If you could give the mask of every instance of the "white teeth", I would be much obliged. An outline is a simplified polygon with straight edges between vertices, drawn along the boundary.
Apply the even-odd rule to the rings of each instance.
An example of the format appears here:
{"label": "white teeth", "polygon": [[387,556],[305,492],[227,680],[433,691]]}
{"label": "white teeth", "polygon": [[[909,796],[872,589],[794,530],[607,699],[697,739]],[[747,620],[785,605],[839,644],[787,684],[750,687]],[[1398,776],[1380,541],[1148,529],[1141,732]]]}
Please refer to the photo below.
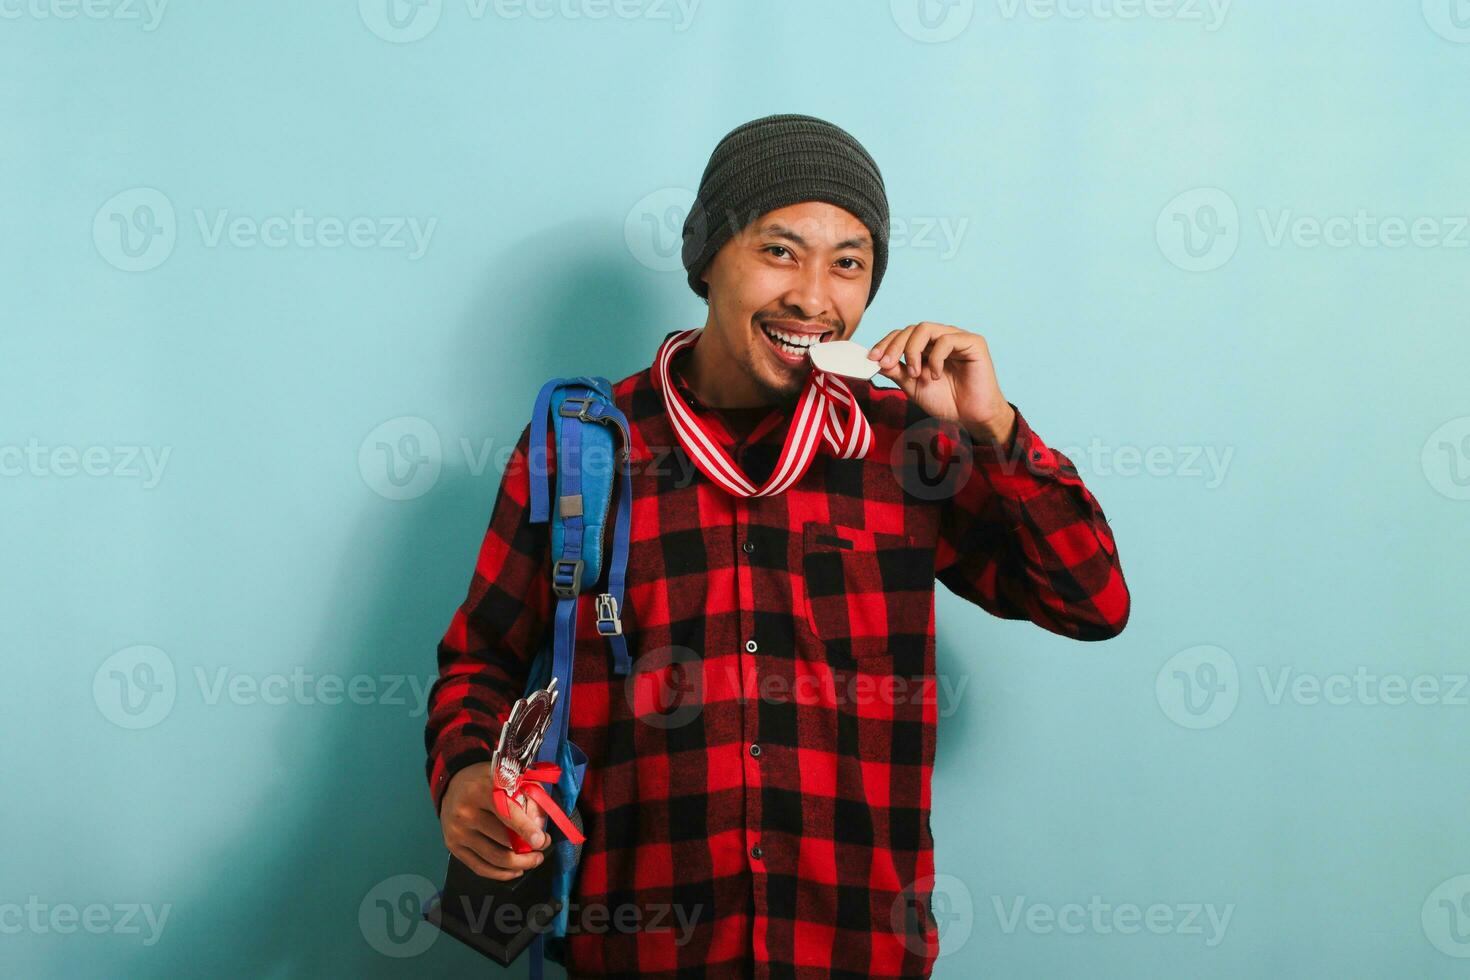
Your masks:
{"label": "white teeth", "polygon": [[820,336],[806,335],[799,336],[788,334],[763,325],[763,330],[773,339],[777,340],[785,347],[794,348],[798,351],[805,351],[820,341]]}

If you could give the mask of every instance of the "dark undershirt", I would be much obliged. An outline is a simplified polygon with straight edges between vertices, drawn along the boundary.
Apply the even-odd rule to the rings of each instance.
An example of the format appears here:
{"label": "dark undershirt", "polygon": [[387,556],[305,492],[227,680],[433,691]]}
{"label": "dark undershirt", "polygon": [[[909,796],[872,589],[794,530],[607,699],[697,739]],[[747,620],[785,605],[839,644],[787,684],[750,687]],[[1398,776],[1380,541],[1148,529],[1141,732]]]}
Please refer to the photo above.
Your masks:
{"label": "dark undershirt", "polygon": [[709,411],[717,415],[730,433],[738,441],[744,441],[761,421],[774,410],[774,406],[766,405],[734,408],[710,408]]}
{"label": "dark undershirt", "polygon": [[[735,463],[740,466],[748,478],[758,485],[764,482],[773,470],[789,424],[789,414],[763,435],[759,443],[751,446],[744,445],[755,428],[778,406],[772,405],[718,408],[704,407],[698,411],[718,417],[735,441]],[[671,370],[685,384],[689,383],[682,369],[683,355],[671,361]]]}
{"label": "dark undershirt", "polygon": [[734,408],[710,408],[705,411],[717,416],[736,441],[734,460],[748,478],[758,486],[764,483],[774,469],[789,423],[783,420],[765,432],[755,444],[746,445],[746,441],[758,425],[774,410],[775,406],[768,405]]}

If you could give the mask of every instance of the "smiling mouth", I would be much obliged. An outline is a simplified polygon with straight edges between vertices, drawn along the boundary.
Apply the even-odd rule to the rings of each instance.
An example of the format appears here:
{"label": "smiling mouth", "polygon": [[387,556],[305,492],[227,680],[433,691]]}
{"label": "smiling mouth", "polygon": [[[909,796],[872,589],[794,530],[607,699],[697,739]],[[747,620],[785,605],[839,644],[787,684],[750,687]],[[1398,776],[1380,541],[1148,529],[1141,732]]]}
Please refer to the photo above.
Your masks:
{"label": "smiling mouth", "polygon": [[762,323],[758,325],[762,333],[776,351],[782,355],[788,362],[797,363],[807,360],[809,348],[815,344],[831,339],[835,331],[829,330],[819,333],[804,333],[784,330]]}

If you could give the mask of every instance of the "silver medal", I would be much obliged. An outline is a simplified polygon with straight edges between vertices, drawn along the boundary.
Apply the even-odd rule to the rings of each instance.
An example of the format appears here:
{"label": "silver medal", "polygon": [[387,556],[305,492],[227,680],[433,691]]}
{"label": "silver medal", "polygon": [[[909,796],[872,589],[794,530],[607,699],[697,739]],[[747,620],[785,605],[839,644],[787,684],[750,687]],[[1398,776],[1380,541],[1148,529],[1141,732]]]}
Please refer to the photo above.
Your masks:
{"label": "silver medal", "polygon": [[858,380],[869,380],[880,371],[879,361],[868,359],[869,348],[850,340],[839,340],[814,345],[808,350],[812,364],[818,369],[828,373]]}

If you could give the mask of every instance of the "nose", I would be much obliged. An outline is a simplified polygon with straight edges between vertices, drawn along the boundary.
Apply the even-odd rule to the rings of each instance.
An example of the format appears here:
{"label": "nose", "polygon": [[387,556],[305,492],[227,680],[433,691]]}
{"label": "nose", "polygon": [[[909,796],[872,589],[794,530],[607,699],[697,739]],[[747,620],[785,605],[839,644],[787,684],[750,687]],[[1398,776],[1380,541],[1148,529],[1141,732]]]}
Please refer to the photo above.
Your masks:
{"label": "nose", "polygon": [[812,320],[830,315],[830,301],[824,269],[819,264],[809,263],[796,273],[795,277],[783,298],[788,307],[804,319]]}

